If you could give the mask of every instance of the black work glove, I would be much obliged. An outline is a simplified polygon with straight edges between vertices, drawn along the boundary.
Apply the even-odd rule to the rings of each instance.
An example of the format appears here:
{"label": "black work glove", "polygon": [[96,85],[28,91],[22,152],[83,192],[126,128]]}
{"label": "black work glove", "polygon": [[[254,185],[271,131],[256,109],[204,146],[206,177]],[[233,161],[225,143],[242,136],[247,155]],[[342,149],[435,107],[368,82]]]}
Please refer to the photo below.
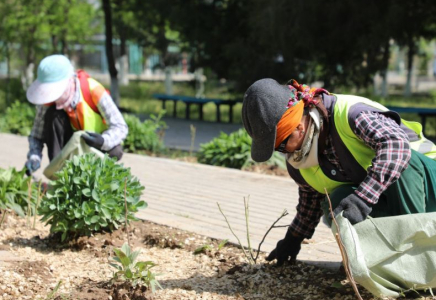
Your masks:
{"label": "black work glove", "polygon": [[343,212],[343,216],[349,220],[352,225],[353,225],[362,221],[365,220],[372,210],[371,204],[362,199],[354,193],[353,193],[343,199],[335,209],[333,213],[336,217],[342,210]]}
{"label": "black work glove", "polygon": [[266,259],[267,261],[271,261],[277,258],[277,266],[281,266],[284,262],[289,260],[289,256],[291,261],[295,260],[301,248],[301,244],[305,237],[294,236],[288,228],[285,238],[279,241],[278,242],[275,249],[270,253]]}
{"label": "black work glove", "polygon": [[86,134],[82,134],[81,137],[88,145],[97,149],[100,150],[104,142],[104,140],[103,136],[97,133],[89,132],[87,130]]}

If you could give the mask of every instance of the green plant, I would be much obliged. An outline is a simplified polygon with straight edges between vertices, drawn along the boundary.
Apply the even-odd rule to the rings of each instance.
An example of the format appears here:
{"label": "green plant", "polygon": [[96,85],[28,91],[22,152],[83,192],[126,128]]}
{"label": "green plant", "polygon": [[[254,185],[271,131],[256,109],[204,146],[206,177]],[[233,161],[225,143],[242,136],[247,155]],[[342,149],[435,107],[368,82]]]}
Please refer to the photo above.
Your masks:
{"label": "green plant", "polygon": [[113,275],[112,281],[116,281],[120,280],[130,282],[133,287],[138,286],[145,286],[150,289],[154,294],[156,287],[162,288],[156,278],[157,275],[151,272],[151,269],[156,265],[151,261],[136,261],[141,251],[132,251],[130,247],[126,242],[121,248],[114,248],[115,256],[111,258],[113,259],[114,263],[110,263],[111,266],[118,270]]}
{"label": "green plant", "polygon": [[42,221],[51,225],[50,231],[53,233],[62,232],[61,240],[82,235],[89,235],[93,232],[105,230],[111,231],[117,228],[122,224],[131,220],[136,220],[134,213],[148,205],[139,199],[144,188],[136,177],[132,176],[129,168],[125,168],[122,164],[117,164],[115,160],[108,157],[100,158],[91,153],[80,156],[75,156],[70,160],[66,161],[65,166],[55,174],[57,179],[50,183],[49,189],[44,196],[38,213],[43,216]]}
{"label": "green plant", "polygon": [[3,217],[5,216],[6,210],[10,209],[17,213],[19,216],[32,215],[35,210],[35,205],[38,194],[36,184],[31,182],[31,177],[25,176],[25,169],[18,171],[14,168],[10,168],[8,169],[0,169],[0,209],[4,211]]}
{"label": "green plant", "polygon": [[[194,255],[196,255],[202,253],[207,253],[205,252],[210,251],[214,250],[214,249],[213,245],[207,244],[206,244],[199,247],[194,250]],[[228,242],[228,240],[226,239],[220,242],[217,247],[217,251],[220,251]]]}
{"label": "green plant", "polygon": [[146,150],[154,152],[154,153],[161,152],[165,149],[163,142],[163,135],[164,131],[167,127],[166,123],[161,119],[165,113],[164,110],[157,115],[151,115],[150,118],[142,122],[136,117],[132,115],[124,114],[124,118],[129,128],[129,132],[123,144],[125,149],[130,152],[134,152],[138,150]]}
{"label": "green plant", "polygon": [[241,129],[228,135],[222,131],[220,136],[205,144],[201,144],[199,152],[197,154],[198,162],[211,165],[222,166],[232,168],[240,169],[253,163],[250,153],[251,147],[251,139],[245,130]]}
{"label": "green plant", "polygon": [[10,133],[22,135],[27,136],[30,134],[35,116],[35,109],[30,105],[26,103],[15,101],[10,107],[6,108],[5,114],[0,119],[0,131]]}
{"label": "green plant", "polygon": [[[239,130],[228,135],[222,132],[219,137],[215,138],[208,143],[200,145],[200,150],[197,154],[198,162],[211,165],[233,168],[240,169],[256,163],[251,158],[251,145],[252,141],[247,132],[243,129],[239,129]],[[278,152],[274,152],[273,156],[267,163],[285,168],[284,158]]]}

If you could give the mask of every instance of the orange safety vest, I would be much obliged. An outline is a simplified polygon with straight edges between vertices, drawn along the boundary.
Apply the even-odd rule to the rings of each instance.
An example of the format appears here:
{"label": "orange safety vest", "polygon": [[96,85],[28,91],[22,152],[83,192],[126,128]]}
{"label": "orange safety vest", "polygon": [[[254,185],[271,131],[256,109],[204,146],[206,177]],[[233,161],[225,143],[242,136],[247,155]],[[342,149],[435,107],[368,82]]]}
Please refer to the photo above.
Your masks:
{"label": "orange safety vest", "polygon": [[[106,90],[102,85],[95,80],[89,77],[89,76],[84,70],[78,70],[77,74],[80,84],[80,100],[74,110],[66,111],[71,124],[74,130],[84,130],[99,133],[101,133],[107,129],[107,125],[106,122],[99,111],[97,105],[102,95]],[[54,105],[54,102],[47,105]]]}

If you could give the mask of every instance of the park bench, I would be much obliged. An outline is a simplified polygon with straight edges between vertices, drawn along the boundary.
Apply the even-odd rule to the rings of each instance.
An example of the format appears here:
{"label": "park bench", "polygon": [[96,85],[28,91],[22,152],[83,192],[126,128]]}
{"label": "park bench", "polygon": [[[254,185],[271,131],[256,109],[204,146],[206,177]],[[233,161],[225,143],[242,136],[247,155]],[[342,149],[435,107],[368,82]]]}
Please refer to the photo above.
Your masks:
{"label": "park bench", "polygon": [[166,101],[173,101],[174,104],[173,109],[173,117],[177,117],[177,102],[182,102],[186,104],[185,118],[190,120],[190,109],[191,105],[197,105],[199,110],[199,119],[203,121],[203,108],[204,104],[209,103],[214,103],[216,106],[216,121],[221,123],[221,114],[220,107],[223,105],[229,105],[229,123],[233,123],[233,106],[237,103],[241,103],[242,99],[227,100],[219,99],[205,98],[201,98],[186,96],[175,95],[161,94],[154,94],[153,97],[158,100],[162,101],[162,109],[166,109]]}
{"label": "park bench", "polygon": [[411,113],[418,114],[421,118],[421,123],[423,128],[422,132],[423,130],[423,132],[425,136],[425,132],[427,117],[435,117],[436,115],[436,108],[432,108],[414,107],[407,107],[391,106],[387,106],[388,109],[398,112],[399,114],[406,113]]}

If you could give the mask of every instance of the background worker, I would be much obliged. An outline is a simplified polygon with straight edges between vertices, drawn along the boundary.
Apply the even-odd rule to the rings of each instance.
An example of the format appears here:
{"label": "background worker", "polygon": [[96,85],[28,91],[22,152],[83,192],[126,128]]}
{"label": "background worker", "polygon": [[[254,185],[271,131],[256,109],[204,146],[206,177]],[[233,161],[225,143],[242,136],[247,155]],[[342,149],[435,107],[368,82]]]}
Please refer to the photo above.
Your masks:
{"label": "background worker", "polygon": [[29,174],[38,170],[41,164],[43,145],[47,145],[48,154],[50,162],[60,153],[75,131],[83,130],[88,133],[81,135],[88,145],[102,151],[112,157],[121,158],[123,153],[121,143],[127,136],[128,128],[119,110],[110,95],[100,83],[90,77],[82,70],[75,72],[68,58],[62,55],[52,55],[43,59],[38,66],[37,78],[27,90],[27,97],[29,102],[36,105],[36,114],[32,130],[29,139],[29,151],[27,155],[27,161],[25,165]]}
{"label": "background worker", "polygon": [[398,114],[369,99],[348,95],[333,95],[323,89],[312,89],[293,80],[286,85],[281,85],[273,79],[263,79],[254,83],[245,93],[242,111],[244,127],[252,138],[252,159],[258,162],[267,161],[272,155],[274,150],[285,153],[289,173],[299,186],[299,202],[296,215],[285,236],[266,259],[271,260],[277,259],[277,264],[281,265],[290,258],[295,259],[301,248],[301,242],[306,238],[311,238],[323,213],[328,215],[328,204],[325,200],[325,188],[329,194],[336,214],[342,212],[352,225],[362,221],[368,216],[377,217],[436,211],[436,162],[429,157],[434,158],[436,148],[434,144],[422,136],[422,127],[419,123],[402,120]]}

